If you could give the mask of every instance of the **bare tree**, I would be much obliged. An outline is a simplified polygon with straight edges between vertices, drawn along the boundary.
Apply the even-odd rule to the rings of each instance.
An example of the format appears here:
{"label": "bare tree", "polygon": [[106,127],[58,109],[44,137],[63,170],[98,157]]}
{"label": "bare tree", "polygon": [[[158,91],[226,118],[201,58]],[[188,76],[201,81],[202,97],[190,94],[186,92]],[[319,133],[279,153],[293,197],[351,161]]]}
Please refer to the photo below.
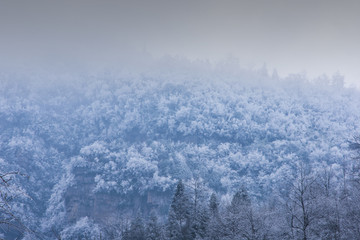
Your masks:
{"label": "bare tree", "polygon": [[310,175],[305,169],[303,163],[298,164],[298,174],[297,178],[294,183],[290,194],[288,204],[287,202],[287,207],[290,217],[290,225],[293,237],[298,238],[300,237],[303,240],[307,240],[309,239],[311,227],[317,216],[317,212],[316,195],[314,191],[315,184],[316,182],[316,178]]}
{"label": "bare tree", "polygon": [[12,171],[14,172],[0,173],[0,229],[4,230],[8,229],[15,230],[20,232],[29,231],[22,223],[18,217],[14,213],[11,203],[17,196],[25,194],[17,188],[16,189],[15,185],[11,183],[15,176],[20,175],[24,175],[16,171]]}

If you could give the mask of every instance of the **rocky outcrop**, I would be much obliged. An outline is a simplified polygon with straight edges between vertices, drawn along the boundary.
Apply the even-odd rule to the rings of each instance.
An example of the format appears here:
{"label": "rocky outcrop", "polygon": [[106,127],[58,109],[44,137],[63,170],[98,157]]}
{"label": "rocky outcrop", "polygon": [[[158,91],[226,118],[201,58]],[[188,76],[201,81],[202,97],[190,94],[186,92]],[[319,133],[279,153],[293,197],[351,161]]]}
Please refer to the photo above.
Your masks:
{"label": "rocky outcrop", "polygon": [[166,216],[168,212],[170,192],[166,192],[153,190],[142,194],[135,192],[124,194],[117,193],[113,191],[107,192],[93,192],[96,185],[94,180],[96,173],[84,168],[76,168],[73,172],[75,176],[74,180],[75,184],[68,188],[65,194],[66,220],[70,223],[73,223],[83,217],[88,217],[103,225],[110,223],[118,222],[122,217],[131,218],[137,214],[149,216],[151,211],[154,211],[159,216]]}

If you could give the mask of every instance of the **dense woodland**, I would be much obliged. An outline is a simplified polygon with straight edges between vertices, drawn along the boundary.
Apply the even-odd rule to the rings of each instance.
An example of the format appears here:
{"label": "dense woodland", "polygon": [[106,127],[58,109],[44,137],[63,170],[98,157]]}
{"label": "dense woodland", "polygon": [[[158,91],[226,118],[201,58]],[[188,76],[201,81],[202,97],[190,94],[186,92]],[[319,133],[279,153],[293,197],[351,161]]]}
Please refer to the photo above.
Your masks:
{"label": "dense woodland", "polygon": [[336,188],[333,182],[333,173],[330,169],[326,169],[321,173],[316,174],[306,169],[301,165],[288,195],[284,197],[274,193],[271,200],[262,204],[252,201],[245,186],[236,191],[229,203],[220,205],[216,193],[212,193],[209,199],[209,193],[204,190],[202,181],[196,180],[186,185],[180,180],[173,195],[166,223],[162,224],[158,221],[156,215],[152,215],[146,220],[139,215],[133,218],[123,229],[121,233],[122,239],[244,239],[248,240],[265,239],[359,239],[360,211],[359,205],[360,191],[360,185],[358,169],[347,172],[352,175],[351,181],[347,182],[340,188]]}
{"label": "dense woodland", "polygon": [[359,139],[360,125],[360,93],[355,89],[344,87],[342,77],[337,75],[309,80],[305,75],[293,75],[283,78],[264,69],[244,70],[230,62],[212,66],[206,63],[167,58],[142,69],[107,71],[95,74],[83,73],[16,72],[1,72],[0,77],[0,169],[1,176],[0,238],[11,239],[237,239],[358,239],[360,235]]}

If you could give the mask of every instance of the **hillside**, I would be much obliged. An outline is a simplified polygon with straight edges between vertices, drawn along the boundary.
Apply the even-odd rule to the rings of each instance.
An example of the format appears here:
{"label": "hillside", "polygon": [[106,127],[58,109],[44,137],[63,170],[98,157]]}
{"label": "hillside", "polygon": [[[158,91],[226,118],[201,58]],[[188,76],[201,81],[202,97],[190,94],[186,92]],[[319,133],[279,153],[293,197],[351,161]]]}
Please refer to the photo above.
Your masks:
{"label": "hillside", "polygon": [[332,170],[335,184],[339,186],[344,179],[343,169],[353,164],[352,153],[347,143],[360,131],[360,92],[343,87],[339,75],[332,78],[324,77],[310,81],[300,74],[281,79],[275,74],[269,75],[266,70],[236,70],[230,65],[211,67],[187,63],[178,64],[170,62],[161,70],[106,72],[94,74],[15,74],[3,73],[0,78],[0,172],[18,170],[30,178],[18,177],[13,181],[27,194],[13,201],[13,209],[34,233],[25,234],[27,239],[39,238],[48,239],[55,232],[64,234],[86,216],[93,229],[106,227],[122,218],[140,214],[147,217],[154,210],[163,222],[168,212],[171,198],[178,180],[190,183],[198,178],[202,181],[208,193],[217,192],[222,205],[229,204],[232,194],[244,186],[248,189],[251,199],[259,204],[272,200],[275,194],[288,194],[301,161],[313,172],[320,172],[327,168]]}

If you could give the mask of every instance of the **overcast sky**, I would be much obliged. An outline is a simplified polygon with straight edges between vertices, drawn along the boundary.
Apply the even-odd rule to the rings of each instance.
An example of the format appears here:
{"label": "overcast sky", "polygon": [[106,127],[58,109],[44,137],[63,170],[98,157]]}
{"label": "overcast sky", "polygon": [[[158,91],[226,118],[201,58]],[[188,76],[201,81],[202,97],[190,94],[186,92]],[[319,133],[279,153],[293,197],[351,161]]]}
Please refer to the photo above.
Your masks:
{"label": "overcast sky", "polygon": [[183,56],[193,59],[197,58],[214,60],[223,59],[229,56],[237,57],[243,66],[261,66],[265,63],[269,69],[276,68],[280,74],[305,72],[311,77],[325,73],[329,75],[339,72],[345,76],[345,80],[360,85],[360,1],[304,0],[254,0],[250,1],[234,0],[143,0],[119,1],[113,0],[73,0],[69,1],[33,0],[20,1],[14,0],[0,0],[0,57],[3,62],[10,57],[21,59],[52,57],[91,59],[103,62],[113,61],[129,49],[144,49],[156,56],[167,54]]}

